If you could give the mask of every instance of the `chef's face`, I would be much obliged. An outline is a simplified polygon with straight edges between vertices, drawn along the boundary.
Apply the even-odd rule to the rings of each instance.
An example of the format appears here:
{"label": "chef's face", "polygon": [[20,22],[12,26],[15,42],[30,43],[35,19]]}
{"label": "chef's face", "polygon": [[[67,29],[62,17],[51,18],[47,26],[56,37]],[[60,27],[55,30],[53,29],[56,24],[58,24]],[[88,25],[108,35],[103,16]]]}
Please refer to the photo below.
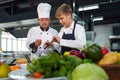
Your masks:
{"label": "chef's face", "polygon": [[39,19],[38,19],[40,26],[44,29],[48,28],[50,22],[50,18],[41,18]]}
{"label": "chef's face", "polygon": [[67,28],[68,27],[70,26],[71,14],[62,14],[58,17],[57,17],[60,23]]}

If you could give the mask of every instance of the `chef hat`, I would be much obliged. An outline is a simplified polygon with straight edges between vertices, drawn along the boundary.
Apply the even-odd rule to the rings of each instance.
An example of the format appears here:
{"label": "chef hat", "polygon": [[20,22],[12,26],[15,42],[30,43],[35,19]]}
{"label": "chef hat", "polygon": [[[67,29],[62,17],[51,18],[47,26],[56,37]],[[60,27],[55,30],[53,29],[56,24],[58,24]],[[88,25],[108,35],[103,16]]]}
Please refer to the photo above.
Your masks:
{"label": "chef hat", "polygon": [[38,18],[50,18],[51,5],[47,3],[40,3],[37,8],[38,16]]}

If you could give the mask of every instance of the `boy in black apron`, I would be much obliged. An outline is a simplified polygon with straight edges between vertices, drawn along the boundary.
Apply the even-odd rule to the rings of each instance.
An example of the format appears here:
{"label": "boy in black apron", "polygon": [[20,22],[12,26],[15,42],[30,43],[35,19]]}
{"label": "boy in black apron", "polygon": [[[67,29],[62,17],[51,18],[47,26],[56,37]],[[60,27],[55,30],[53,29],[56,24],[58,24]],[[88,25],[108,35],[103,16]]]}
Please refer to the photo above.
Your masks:
{"label": "boy in black apron", "polygon": [[68,5],[64,3],[65,4],[62,4],[57,10],[55,15],[57,19],[58,18],[59,21],[63,26],[60,31],[58,35],[58,36],[53,37],[53,41],[58,42],[60,44],[61,48],[61,52],[62,54],[67,51],[70,51],[74,49],[74,50],[78,50],[82,48],[83,48],[83,47],[86,43],[86,38],[85,31],[84,27],[83,27],[75,22],[72,17],[72,8]]}

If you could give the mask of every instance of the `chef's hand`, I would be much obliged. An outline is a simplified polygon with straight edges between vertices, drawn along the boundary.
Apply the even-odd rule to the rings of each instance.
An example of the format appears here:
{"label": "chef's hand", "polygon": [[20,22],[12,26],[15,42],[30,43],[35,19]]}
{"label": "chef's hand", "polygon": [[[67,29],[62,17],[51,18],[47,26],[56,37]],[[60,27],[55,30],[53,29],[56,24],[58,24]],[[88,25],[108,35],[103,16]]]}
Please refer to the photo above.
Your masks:
{"label": "chef's hand", "polygon": [[32,50],[32,53],[35,53],[37,50],[38,46],[40,46],[42,42],[40,39],[37,39],[34,44],[34,46]]}
{"label": "chef's hand", "polygon": [[47,41],[43,44],[43,48],[45,48],[52,45],[53,44],[49,41]]}
{"label": "chef's hand", "polygon": [[52,41],[53,42],[61,43],[60,42],[60,38],[57,36],[53,36]]}
{"label": "chef's hand", "polygon": [[37,47],[41,45],[42,41],[39,39],[38,38],[35,42],[34,46]]}

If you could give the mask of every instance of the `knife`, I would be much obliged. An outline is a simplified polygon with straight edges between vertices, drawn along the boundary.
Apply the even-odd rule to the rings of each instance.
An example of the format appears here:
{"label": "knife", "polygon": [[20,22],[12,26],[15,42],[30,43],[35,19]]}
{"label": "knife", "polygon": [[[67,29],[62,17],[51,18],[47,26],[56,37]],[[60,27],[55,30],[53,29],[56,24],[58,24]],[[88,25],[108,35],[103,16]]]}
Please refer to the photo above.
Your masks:
{"label": "knife", "polygon": [[[44,50],[50,46],[52,45],[46,45],[44,49]],[[53,42],[54,41],[49,42],[52,44]]]}

